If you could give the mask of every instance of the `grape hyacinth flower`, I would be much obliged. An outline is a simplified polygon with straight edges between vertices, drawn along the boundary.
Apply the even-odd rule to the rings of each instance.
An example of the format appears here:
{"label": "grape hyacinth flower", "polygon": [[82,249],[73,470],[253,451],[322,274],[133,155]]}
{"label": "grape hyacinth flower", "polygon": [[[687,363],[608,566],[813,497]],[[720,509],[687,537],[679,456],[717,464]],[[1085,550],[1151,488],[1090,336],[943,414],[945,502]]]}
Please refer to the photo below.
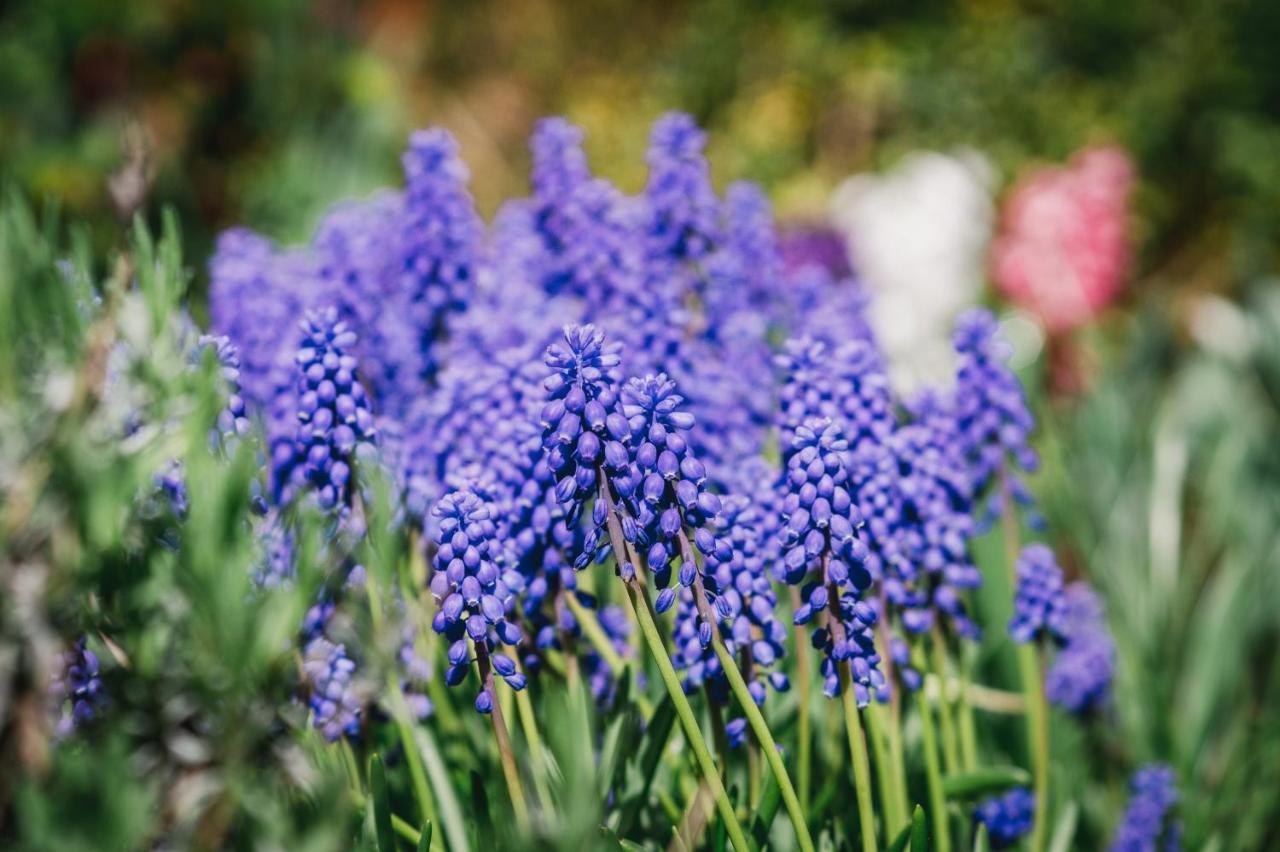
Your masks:
{"label": "grape hyacinth flower", "polygon": [[[437,519],[435,569],[430,584],[431,591],[440,607],[434,618],[433,629],[449,641],[447,683],[455,687],[466,678],[471,662],[467,639],[472,641],[484,676],[489,665],[515,690],[524,689],[526,677],[518,671],[514,660],[495,651],[502,644],[516,646],[521,640],[521,631],[507,616],[513,604],[515,592],[524,585],[519,573],[512,569],[498,539],[493,507],[472,492],[463,490],[447,493],[433,510]],[[475,703],[476,710],[486,714],[492,711],[494,698],[491,681],[484,683]]]}
{"label": "grape hyacinth flower", "polygon": [[1092,589],[1082,581],[1067,585],[1064,593],[1066,642],[1058,652],[1046,676],[1046,695],[1051,702],[1073,713],[1082,714],[1107,702],[1114,673],[1116,650],[1100,601]]}
{"label": "grape hyacinth flower", "polygon": [[872,691],[879,691],[884,685],[872,632],[877,619],[875,608],[860,598],[872,581],[865,565],[868,549],[856,530],[861,520],[850,493],[852,485],[848,459],[848,444],[836,423],[828,418],[815,418],[797,429],[787,470],[788,493],[784,502],[782,540],[786,581],[793,585],[804,584],[800,593],[804,602],[794,614],[795,624],[807,624],[822,611],[829,613],[825,624],[812,632],[812,645],[823,653],[824,692],[831,698],[842,693],[838,666],[847,662],[858,707],[866,707]]}
{"label": "grape hyacinth flower", "polygon": [[1173,770],[1164,764],[1150,764],[1139,769],[1130,780],[1131,798],[1109,849],[1113,852],[1174,852],[1181,848],[1181,823],[1170,814],[1178,800]]}
{"label": "grape hyacinth flower", "polygon": [[649,257],[665,265],[696,264],[708,256],[720,240],[719,227],[720,204],[711,185],[708,165],[703,154],[707,136],[686,113],[672,112],[661,117],[653,126],[648,155],[649,177],[643,196],[648,209]]}
{"label": "grape hyacinth flower", "polygon": [[375,435],[374,423],[364,389],[356,377],[356,359],[347,353],[356,345],[356,335],[340,320],[336,308],[330,307],[308,315],[301,325],[303,337],[295,360],[298,366],[297,403],[298,430],[295,442],[295,456],[305,482],[313,489],[321,506],[330,509],[349,504],[353,464],[359,452],[372,446]]}
{"label": "grape hyacinth flower", "polygon": [[[693,545],[705,556],[716,551],[716,539],[709,526],[722,507],[719,497],[707,490],[706,469],[690,450],[685,436],[695,423],[692,415],[679,410],[683,400],[675,385],[664,373],[631,380],[622,388],[622,412],[629,430],[633,476],[639,485],[630,502],[640,534],[637,544],[647,544],[647,562],[660,592],[654,605],[657,612],[665,612],[675,602],[676,590],[669,588],[673,561],[678,564],[678,580],[681,587],[692,587],[699,569],[686,531],[692,529]],[[718,590],[714,586],[704,589],[713,597]]]}
{"label": "grape hyacinth flower", "polygon": [[258,538],[261,555],[252,575],[253,582],[260,588],[268,589],[284,587],[290,584],[296,575],[293,535],[278,515],[274,511],[261,521]]}
{"label": "grape hyacinth flower", "polygon": [[1046,637],[1058,642],[1064,642],[1068,636],[1067,609],[1063,591],[1062,573],[1051,549],[1041,543],[1031,543],[1024,548],[1017,561],[1017,582],[1014,604],[1014,613],[1009,625],[1009,632],[1015,642],[1025,643]]}
{"label": "grape hyacinth flower", "polygon": [[397,658],[400,673],[401,687],[410,710],[416,720],[421,721],[431,716],[434,710],[433,704],[427,694],[427,686],[432,676],[432,668],[430,662],[418,654],[414,641],[415,631],[412,625],[407,625],[404,630]]}
{"label": "grape hyacinth flower", "polygon": [[401,237],[401,266],[402,288],[407,295],[425,372],[430,376],[438,369],[437,341],[447,330],[448,317],[465,309],[476,285],[485,229],[467,187],[469,171],[459,154],[458,143],[448,131],[436,128],[413,132],[402,160],[405,176],[404,214]]}
{"label": "grape hyacinth flower", "polygon": [[207,346],[213,348],[227,393],[227,404],[218,414],[214,440],[228,446],[231,440],[248,432],[249,428],[249,419],[244,399],[241,395],[240,383],[241,367],[239,350],[226,335],[205,335],[199,338],[196,354],[202,353]]}
{"label": "grape hyacinth flower", "polygon": [[1024,787],[1018,787],[998,796],[986,799],[976,807],[973,816],[975,823],[985,826],[990,844],[992,849],[1004,849],[1012,846],[1032,829],[1035,796],[1032,791]]}
{"label": "grape hyacinth flower", "polygon": [[[556,496],[569,526],[575,525],[585,502],[597,492],[597,470],[603,465],[617,475],[610,480],[624,498],[630,495],[629,457],[623,442],[629,438],[630,428],[626,418],[616,408],[616,386],[619,380],[620,346],[606,342],[604,333],[592,324],[567,326],[564,331],[564,345],[557,343],[547,348],[545,363],[553,371],[544,382],[547,401],[540,414],[546,461],[556,481]],[[596,549],[599,533],[594,531],[583,553],[588,555]],[[597,515],[603,512],[603,506],[598,503]],[[624,564],[623,555],[619,555],[619,565]],[[604,521],[599,517],[595,527]]]}
{"label": "grape hyacinth flower", "polygon": [[1021,384],[1006,363],[1010,348],[997,337],[997,324],[994,316],[986,309],[970,309],[957,320],[953,341],[959,360],[954,397],[955,413],[972,474],[975,493],[981,493],[1000,474],[1005,475],[1011,498],[1027,505],[1032,499],[1018,475],[1019,471],[1034,471],[1039,459],[1028,441],[1034,422]]}
{"label": "grape hyacinth flower", "polygon": [[783,379],[779,400],[778,422],[785,455],[793,444],[796,430],[812,417],[828,417],[838,422],[851,450],[856,453],[868,444],[880,444],[887,440],[893,428],[894,418],[888,380],[877,352],[868,340],[854,339],[833,347],[825,341],[803,338],[787,342],[784,352],[775,358]]}
{"label": "grape hyacinth flower", "polygon": [[751,697],[757,705],[763,705],[766,695],[766,683],[778,691],[786,691],[790,685],[786,673],[771,669],[785,657],[786,625],[775,617],[776,595],[768,575],[763,539],[766,534],[760,509],[748,497],[731,495],[724,499],[717,523],[717,547],[706,558],[704,571],[708,585],[716,589],[715,609],[730,650],[736,654]]}
{"label": "grape hyacinth flower", "polygon": [[967,541],[973,534],[970,482],[949,421],[938,418],[928,422],[907,424],[894,431],[887,445],[896,487],[899,522],[891,534],[894,540],[894,570],[885,576],[885,590],[890,603],[901,610],[903,627],[911,633],[926,633],[939,618],[960,637],[977,640],[981,631],[969,616],[961,594],[981,585],[981,574],[968,556]]}
{"label": "grape hyacinth flower", "polygon": [[105,699],[97,655],[87,648],[87,639],[81,636],[70,649],[62,653],[59,660],[59,668],[51,681],[49,689],[55,723],[55,736],[62,738],[68,735],[76,728],[92,720],[99,712]]}
{"label": "grape hyacinth flower", "polygon": [[356,663],[347,653],[344,645],[334,643],[322,634],[310,640],[304,650],[303,668],[311,690],[308,704],[313,714],[313,724],[329,742],[335,742],[344,735],[350,738],[358,736],[364,713],[364,700],[355,683]]}

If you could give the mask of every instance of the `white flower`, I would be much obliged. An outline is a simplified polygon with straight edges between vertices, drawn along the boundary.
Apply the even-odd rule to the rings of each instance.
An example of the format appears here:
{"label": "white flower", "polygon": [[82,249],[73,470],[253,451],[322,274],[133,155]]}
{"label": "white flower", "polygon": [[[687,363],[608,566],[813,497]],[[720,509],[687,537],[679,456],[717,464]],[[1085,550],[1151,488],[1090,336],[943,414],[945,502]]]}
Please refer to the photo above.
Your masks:
{"label": "white flower", "polygon": [[891,171],[883,175],[865,174],[852,177],[838,187],[832,199],[832,218],[849,245],[852,264],[871,299],[869,319],[888,358],[893,385],[904,394],[925,384],[950,383],[953,370],[950,331],[955,315],[975,302],[983,284],[986,253],[993,229],[992,170],[985,157],[969,150],[949,155],[931,152],[910,153]]}

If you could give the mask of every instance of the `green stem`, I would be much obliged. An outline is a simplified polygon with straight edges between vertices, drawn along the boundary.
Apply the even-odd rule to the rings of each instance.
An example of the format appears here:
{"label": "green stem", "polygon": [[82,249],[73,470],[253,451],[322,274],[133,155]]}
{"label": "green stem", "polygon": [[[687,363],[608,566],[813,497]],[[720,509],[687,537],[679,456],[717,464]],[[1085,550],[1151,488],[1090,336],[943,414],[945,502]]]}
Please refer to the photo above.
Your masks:
{"label": "green stem", "polygon": [[941,730],[943,753],[947,773],[956,773],[961,769],[957,737],[953,720],[947,686],[949,677],[945,644],[940,630],[935,622],[932,632],[932,647],[931,662],[939,685],[938,716]]}
{"label": "green stem", "polygon": [[[564,600],[569,609],[574,615],[584,635],[608,666],[613,674],[619,678],[627,672],[627,663],[618,653],[607,635],[599,623],[594,611],[586,608],[571,594],[565,596]],[[637,690],[631,694],[646,721],[652,718],[654,708],[647,696]]]}
{"label": "green stem", "polygon": [[753,732],[760,743],[762,752],[779,787],[784,803],[794,827],[800,848],[806,852],[810,852],[814,849],[803,810],[769,728],[765,721],[732,657],[718,635],[713,630],[713,647],[738,702],[746,715]]}
{"label": "green stem", "polygon": [[[1032,764],[1035,799],[1030,846],[1031,852],[1043,851],[1047,828],[1049,750],[1048,714],[1037,646],[1030,644],[1019,645],[1019,665],[1024,695],[1026,699],[1028,750]],[[999,480],[1002,505],[1001,522],[1005,548],[1006,564],[1011,590],[1017,592],[1017,572],[1016,565],[1020,549],[1020,532],[1007,472],[1002,469]]]}
{"label": "green stem", "polygon": [[[664,644],[648,599],[639,583],[641,566],[635,564],[636,578],[624,582],[627,592],[624,596],[654,659],[705,781],[713,796],[732,843],[739,852],[748,852],[749,848],[745,835],[715,767],[714,761],[706,745],[696,718],[684,692]],[[607,530],[615,556],[621,565],[628,551],[606,476],[601,469],[599,473],[598,498],[604,501]]]}
{"label": "green stem", "polygon": [[[390,697],[392,714],[407,759],[412,783],[422,820],[435,822],[436,817],[434,801],[413,733],[409,709],[397,673],[392,669],[387,672],[387,690]],[[370,570],[365,581],[372,629],[375,637],[380,636],[383,628],[382,600],[377,575]]]}
{"label": "green stem", "polygon": [[[796,646],[796,685],[799,693],[798,720],[798,770],[799,774],[798,795],[802,811],[807,814],[810,801],[811,757],[811,677],[808,644],[804,626],[795,626]],[[790,592],[793,612],[801,606],[799,590],[797,586],[791,585]]]}
{"label": "green stem", "polygon": [[978,768],[975,720],[969,693],[970,689],[970,679],[973,667],[971,649],[965,648],[961,654],[959,678],[959,691],[957,707],[959,718],[961,761],[965,771],[972,771]]}
{"label": "green stem", "polygon": [[[922,742],[924,752],[930,816],[934,826],[934,844],[939,852],[950,852],[950,838],[948,830],[945,802],[943,792],[937,740],[928,701],[923,688],[916,693],[918,710],[921,722]],[[912,655],[923,668],[924,655],[917,637],[912,642]]]}
{"label": "green stem", "polygon": [[644,638],[656,663],[665,686],[675,708],[704,780],[711,792],[734,847],[741,852],[748,852],[749,848],[745,835],[721,781],[713,759],[706,745],[692,708],[689,704],[666,650],[655,620],[641,591],[628,583],[628,599],[635,613]]}
{"label": "green stem", "polygon": [[527,688],[514,693],[522,731],[530,752],[530,759],[536,795],[544,814],[550,816],[552,801],[548,780],[545,754],[532,704]]}
{"label": "green stem", "polygon": [[517,824],[522,833],[527,833],[529,822],[528,808],[505,721],[503,716],[502,703],[498,699],[493,680],[487,642],[482,641],[474,643],[483,690],[488,691],[492,704],[490,715],[496,739],[501,763]]}
{"label": "green stem", "polygon": [[905,824],[905,816],[899,811],[895,777],[885,724],[884,707],[874,702],[867,710],[867,727],[875,761],[875,770],[886,827],[886,837],[893,837]]}
{"label": "green stem", "polygon": [[841,693],[845,723],[853,770],[863,852],[875,852],[877,845],[871,793],[870,771],[866,745],[847,660],[839,663],[839,675],[841,682]]}
{"label": "green stem", "polygon": [[1047,825],[1049,750],[1048,708],[1045,698],[1038,644],[1028,643],[1018,646],[1019,660],[1027,703],[1028,727],[1028,748],[1031,755],[1035,795],[1034,820],[1029,848],[1033,852],[1041,852],[1044,847]]}

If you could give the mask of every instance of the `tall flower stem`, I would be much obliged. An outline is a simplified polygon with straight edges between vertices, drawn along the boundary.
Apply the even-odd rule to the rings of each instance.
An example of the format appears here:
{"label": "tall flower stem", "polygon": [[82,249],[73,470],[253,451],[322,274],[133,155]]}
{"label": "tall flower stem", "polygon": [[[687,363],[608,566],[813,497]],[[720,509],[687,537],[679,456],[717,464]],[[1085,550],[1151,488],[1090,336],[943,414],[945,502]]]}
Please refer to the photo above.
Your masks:
{"label": "tall flower stem", "polygon": [[935,621],[931,634],[932,640],[931,663],[939,685],[938,702],[938,716],[942,739],[942,747],[946,771],[953,774],[961,769],[958,742],[948,692],[949,670],[947,653],[944,640],[940,629]]}
{"label": "tall flower stem", "polygon": [[[611,641],[601,626],[594,612],[586,608],[572,595],[566,595],[564,601],[573,614],[584,636],[608,666],[615,676],[622,677],[627,671],[627,663],[618,653]],[[654,710],[653,705],[643,693],[636,691],[632,696],[646,721],[652,717]]]}
{"label": "tall flower stem", "polygon": [[[907,797],[904,759],[901,728],[903,689],[896,685],[894,664],[892,658],[888,599],[882,587],[880,593],[880,611],[882,615],[877,624],[876,633],[886,681],[891,687],[887,722],[881,725],[885,735],[889,752],[889,765],[892,772],[894,800],[892,804],[890,820],[893,824],[887,835],[892,836],[907,824],[910,810]],[[873,711],[883,719],[885,714],[878,705]]]}
{"label": "tall flower stem", "polygon": [[[749,806],[754,810],[758,805],[761,793],[760,739],[753,731],[747,742]],[[749,648],[743,647],[740,653],[741,669],[747,679],[754,677],[753,670],[753,662]]]}
{"label": "tall flower stem", "polygon": [[[921,722],[922,741],[925,763],[930,815],[934,828],[934,844],[938,852],[950,852],[950,841],[938,750],[937,737],[925,691],[921,689],[916,693],[918,710]],[[920,641],[917,637],[912,640],[912,655],[924,669],[924,656]]]}
{"label": "tall flower stem", "polygon": [[957,705],[959,725],[961,760],[964,771],[972,771],[978,768],[978,762],[975,723],[972,704],[970,698],[970,679],[973,667],[972,658],[972,649],[966,648],[961,653],[959,669],[959,691]]}
{"label": "tall flower stem", "polygon": [[853,769],[863,852],[874,852],[877,848],[873,804],[872,806],[870,771],[865,739],[855,698],[847,660],[839,664],[843,710]]}
{"label": "tall flower stem", "polygon": [[[877,848],[868,754],[848,659],[838,661],[837,668],[845,725],[854,777],[863,852],[872,852]],[[840,617],[840,588],[830,577],[830,547],[829,542],[821,557],[821,580],[828,589],[827,626],[838,646],[846,641],[845,627]]]}
{"label": "tall flower stem", "polygon": [[749,849],[745,835],[721,781],[712,756],[706,745],[692,708],[688,702],[667,652],[653,615],[642,592],[633,582],[628,582],[629,602],[635,612],[643,635],[677,713],[704,780],[716,802],[716,806],[735,849],[745,852]]}
{"label": "tall flower stem", "polygon": [[[623,581],[627,591],[626,600],[654,659],[705,782],[710,790],[734,848],[741,852],[748,852],[749,848],[744,832],[724,788],[693,711],[685,695],[660,633],[650,604],[637,578]],[[600,470],[598,496],[605,504],[606,525],[612,548],[619,565],[626,561],[628,552],[621,525],[604,472]]]}
{"label": "tall flower stem", "polygon": [[[1019,666],[1027,712],[1027,744],[1033,772],[1034,800],[1033,822],[1029,848],[1032,852],[1041,852],[1044,848],[1047,825],[1049,755],[1048,710],[1044,690],[1038,647],[1030,643],[1019,645]],[[1019,526],[1007,472],[1002,468],[999,478],[1001,506],[1001,521],[1005,550],[1006,565],[1011,591],[1017,587],[1017,561],[1020,548]]]}
{"label": "tall flower stem", "polygon": [[712,726],[712,733],[720,774],[722,779],[726,777],[728,772],[728,753],[729,749],[722,708],[713,699],[707,691],[706,698]]}
{"label": "tall flower stem", "polygon": [[896,777],[892,761],[891,749],[885,723],[886,717],[884,706],[873,703],[867,710],[867,727],[871,742],[875,761],[875,768],[886,828],[886,836],[892,837],[905,823],[905,817],[899,808],[896,787]]}
{"label": "tall flower stem", "polygon": [[[808,642],[803,626],[796,626],[794,630],[796,641],[796,685],[799,695],[797,736],[798,740],[798,796],[802,812],[807,814],[810,800],[811,758],[811,677]],[[798,586],[789,586],[792,608],[793,612],[802,606]]]}
{"label": "tall flower stem", "polygon": [[[771,732],[744,679],[733,657],[724,644],[719,634],[718,622],[708,604],[701,577],[695,577],[693,593],[701,617],[714,627],[711,632],[713,648],[733,692],[761,746],[778,786],[801,848],[805,852],[812,852],[813,846],[808,830],[806,818]],[[693,549],[685,533],[681,530],[678,539],[683,559],[690,561],[694,559]]]}
{"label": "tall flower stem", "polygon": [[1049,752],[1049,715],[1044,690],[1040,659],[1040,649],[1038,643],[1029,643],[1018,646],[1019,662],[1027,703],[1028,731],[1028,744],[1033,766],[1033,783],[1035,792],[1034,821],[1029,849],[1033,852],[1040,852],[1044,847],[1046,829]]}
{"label": "tall flower stem", "polygon": [[497,700],[487,642],[481,641],[474,643],[483,689],[489,692],[492,703],[491,718],[499,751],[499,755],[517,823],[522,833],[527,832],[529,825],[529,816],[523,789],[502,710],[501,702]]}
{"label": "tall flower stem", "polygon": [[[546,762],[546,756],[537,723],[532,702],[527,688],[514,693],[522,731],[530,752],[530,760],[536,795],[545,817],[550,815],[553,801],[550,792]],[[520,669],[518,661],[516,668]]]}

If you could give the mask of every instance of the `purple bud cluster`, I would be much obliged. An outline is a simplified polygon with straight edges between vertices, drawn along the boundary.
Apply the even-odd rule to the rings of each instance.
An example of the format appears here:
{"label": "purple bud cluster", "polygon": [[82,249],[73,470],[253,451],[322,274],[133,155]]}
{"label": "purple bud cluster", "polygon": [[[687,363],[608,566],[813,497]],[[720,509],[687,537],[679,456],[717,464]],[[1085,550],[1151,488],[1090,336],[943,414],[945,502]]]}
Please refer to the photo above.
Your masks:
{"label": "purple bud cluster", "polygon": [[1009,625],[1010,636],[1017,642],[1026,643],[1045,638],[1058,642],[1066,641],[1069,629],[1062,574],[1052,551],[1043,544],[1033,543],[1024,547],[1017,561],[1017,581],[1014,604],[1014,612]]}
{"label": "purple bud cluster", "polygon": [[[596,493],[598,472],[602,467],[623,476],[623,482],[628,482],[629,455],[623,442],[629,438],[631,428],[626,419],[616,408],[621,358],[619,345],[605,342],[604,332],[588,324],[565,327],[563,344],[552,344],[547,350],[545,363],[553,371],[544,382],[547,401],[541,412],[546,460],[556,482],[556,497],[570,526],[580,516],[585,501]],[[594,551],[597,537],[586,550]]]}
{"label": "purple bud cluster", "polygon": [[100,712],[105,700],[105,695],[99,669],[99,662],[95,653],[87,648],[87,639],[82,637],[69,649],[61,654],[59,666],[50,683],[49,694],[53,709],[55,733],[58,737],[65,737],[78,727],[90,721]]}
{"label": "purple bud cluster", "polygon": [[664,115],[653,126],[648,154],[649,176],[644,195],[648,214],[647,231],[650,256],[674,265],[702,262],[720,241],[720,203],[711,186],[708,165],[703,155],[707,137],[688,114],[675,112]]}
{"label": "purple bud cluster", "polygon": [[[452,686],[460,685],[470,669],[471,655],[467,639],[476,645],[477,652],[491,655],[494,670],[515,690],[525,686],[525,676],[518,672],[514,660],[493,651],[502,644],[516,646],[521,640],[521,633],[516,624],[508,619],[516,595],[523,587],[523,578],[512,568],[499,540],[492,506],[470,491],[455,491],[443,496],[433,511],[437,519],[435,569],[429,587],[440,607],[434,618],[433,629],[449,641],[447,682]],[[476,701],[477,710],[485,714],[492,709],[493,696],[483,688]]]}
{"label": "purple bud cluster", "polygon": [[1019,470],[1032,472],[1038,465],[1038,457],[1028,441],[1035,424],[1021,384],[1007,364],[1010,348],[997,337],[998,328],[994,316],[985,309],[971,309],[958,318],[952,343],[959,357],[955,395],[955,414],[971,469],[976,493],[982,491],[1003,471],[1014,499],[1020,502],[1030,502],[1030,496],[1017,474]]}
{"label": "purple bud cluster", "polygon": [[240,381],[241,375],[239,350],[226,335],[203,335],[199,338],[197,352],[201,352],[207,347],[213,347],[217,359],[227,395],[227,405],[218,413],[216,438],[225,444],[238,436],[246,434],[249,429],[248,414],[244,398],[241,394]]}
{"label": "purple bud cluster", "polygon": [[1181,823],[1171,814],[1178,800],[1175,776],[1172,769],[1162,764],[1153,764],[1142,767],[1134,774],[1130,782],[1131,798],[1110,845],[1111,852],[1177,852],[1181,847]]}
{"label": "purple bud cluster", "polygon": [[1114,675],[1116,650],[1100,601],[1094,591],[1085,582],[1073,582],[1064,590],[1066,640],[1055,657],[1046,675],[1046,695],[1051,702],[1073,713],[1085,713],[1106,703]]}
{"label": "purple bud cluster", "polygon": [[432,129],[413,132],[402,161],[405,175],[404,215],[401,225],[401,290],[407,295],[424,371],[432,376],[439,367],[436,342],[445,336],[449,317],[466,309],[478,276],[485,228],[467,188],[470,173],[460,156],[456,140],[444,129]]}
{"label": "purple bud cluster", "polygon": [[356,683],[356,662],[348,655],[344,645],[332,643],[325,635],[319,635],[308,642],[304,650],[303,670],[311,690],[308,702],[313,718],[313,724],[329,742],[334,742],[343,736],[354,738],[359,735],[364,713],[365,701],[361,690]]}
{"label": "purple bud cluster", "polygon": [[375,434],[373,419],[364,389],[356,377],[356,359],[347,352],[356,344],[356,336],[338,317],[337,310],[331,307],[311,314],[300,324],[303,333],[296,359],[298,375],[296,393],[298,427],[291,461],[307,486],[314,490],[320,505],[327,510],[346,505],[350,501],[351,479],[358,451],[372,446]]}
{"label": "purple bud cluster", "polygon": [[850,447],[855,453],[870,444],[881,444],[886,441],[894,426],[894,416],[888,381],[878,353],[867,340],[853,339],[834,347],[821,340],[804,338],[788,342],[783,353],[777,356],[776,362],[784,379],[779,396],[778,424],[784,448],[791,446],[797,429],[812,417],[826,417],[838,422]]}
{"label": "purple bud cluster", "polygon": [[[621,411],[629,430],[632,489],[622,485],[633,496],[629,502],[639,529],[635,544],[644,549],[646,560],[660,590],[654,608],[663,613],[675,603],[676,591],[670,587],[673,562],[680,587],[692,587],[698,573],[694,547],[705,556],[715,552],[717,544],[710,527],[721,507],[720,498],[708,490],[705,468],[691,451],[685,436],[694,424],[693,416],[679,409],[684,399],[664,373],[630,380],[622,389]],[[717,590],[707,587],[706,592],[713,597]],[[692,530],[692,548],[686,531]]]}
{"label": "purple bud cluster", "polygon": [[986,827],[988,839],[992,849],[1004,849],[1013,846],[1022,837],[1030,832],[1033,824],[1035,796],[1031,790],[1019,786],[1001,795],[984,800],[975,808],[973,816],[975,823]]}
{"label": "purple bud cluster", "polygon": [[784,623],[775,617],[777,597],[768,572],[765,543],[766,532],[761,510],[751,499],[740,495],[729,495],[723,501],[717,524],[717,548],[707,556],[704,570],[708,586],[716,590],[715,610],[732,651],[736,649],[752,699],[761,706],[766,696],[765,683],[780,691],[786,691],[790,684],[784,672],[771,670],[784,656],[788,630]]}
{"label": "purple bud cluster", "polygon": [[812,420],[797,428],[787,469],[787,494],[783,506],[782,544],[785,582],[801,586],[802,605],[794,613],[795,624],[806,624],[825,611],[825,624],[812,631],[812,645],[823,653],[822,670],[826,695],[836,697],[842,689],[839,667],[847,663],[858,705],[867,706],[872,691],[878,691],[885,685],[872,633],[878,616],[873,606],[860,598],[872,581],[866,567],[867,547],[856,529],[861,520],[850,491],[853,486],[848,457],[848,444],[836,423],[826,417]]}

